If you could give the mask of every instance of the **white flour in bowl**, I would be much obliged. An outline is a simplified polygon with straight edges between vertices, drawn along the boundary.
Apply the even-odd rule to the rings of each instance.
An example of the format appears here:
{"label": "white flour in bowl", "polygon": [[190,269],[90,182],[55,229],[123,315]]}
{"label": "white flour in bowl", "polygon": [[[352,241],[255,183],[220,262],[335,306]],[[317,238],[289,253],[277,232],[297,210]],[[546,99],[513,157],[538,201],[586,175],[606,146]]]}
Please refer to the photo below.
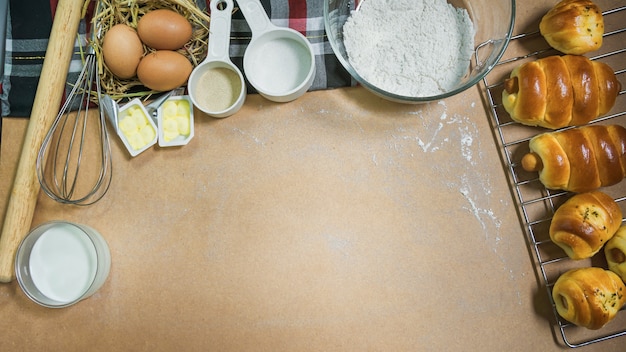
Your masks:
{"label": "white flour in bowl", "polygon": [[454,7],[443,0],[365,0],[358,11],[353,11],[343,27],[344,43],[350,63],[363,78],[379,88],[399,95],[420,97],[440,94],[453,89],[467,72],[474,45],[474,27],[466,10]]}

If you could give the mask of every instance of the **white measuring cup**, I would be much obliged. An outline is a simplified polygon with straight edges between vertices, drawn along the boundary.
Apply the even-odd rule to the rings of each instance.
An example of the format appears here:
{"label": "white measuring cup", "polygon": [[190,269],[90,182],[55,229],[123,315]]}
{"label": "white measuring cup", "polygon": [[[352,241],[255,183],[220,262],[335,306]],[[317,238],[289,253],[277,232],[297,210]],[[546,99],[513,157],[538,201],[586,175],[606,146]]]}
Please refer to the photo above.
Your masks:
{"label": "white measuring cup", "polygon": [[311,87],[315,74],[315,59],[311,43],[300,33],[290,28],[278,27],[272,24],[259,0],[236,0],[252,32],[252,37],[244,54],[243,65],[244,71],[249,82],[261,95],[270,100],[278,102],[288,102],[301,96]]}
{"label": "white measuring cup", "polygon": [[192,72],[188,80],[188,91],[193,104],[200,110],[210,116],[221,118],[229,116],[237,112],[243,105],[246,95],[246,87],[242,73],[231,61],[229,55],[231,20],[232,11],[234,7],[233,0],[214,0],[210,1],[211,17],[209,28],[208,48],[207,57]]}

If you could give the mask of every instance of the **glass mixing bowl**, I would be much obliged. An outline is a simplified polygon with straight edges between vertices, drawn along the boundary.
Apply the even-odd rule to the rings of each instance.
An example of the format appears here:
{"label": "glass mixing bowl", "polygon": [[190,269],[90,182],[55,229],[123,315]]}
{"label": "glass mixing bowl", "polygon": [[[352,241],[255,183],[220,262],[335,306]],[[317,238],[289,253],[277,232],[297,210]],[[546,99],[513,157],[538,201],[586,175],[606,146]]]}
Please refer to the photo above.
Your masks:
{"label": "glass mixing bowl", "polygon": [[[400,95],[387,91],[364,79],[352,65],[348,57],[344,43],[343,28],[352,11],[358,11],[364,2],[377,0],[324,0],[324,13],[325,29],[332,48],[339,61],[348,72],[358,83],[377,95],[389,100],[404,103],[422,103],[440,100],[457,94],[473,86],[483,79],[501,58],[509,42],[514,25],[515,13],[515,0],[447,0],[454,7],[466,9],[475,28],[474,49],[467,72],[457,84],[443,92],[428,96],[408,96]],[[377,45],[374,41],[367,45]]]}

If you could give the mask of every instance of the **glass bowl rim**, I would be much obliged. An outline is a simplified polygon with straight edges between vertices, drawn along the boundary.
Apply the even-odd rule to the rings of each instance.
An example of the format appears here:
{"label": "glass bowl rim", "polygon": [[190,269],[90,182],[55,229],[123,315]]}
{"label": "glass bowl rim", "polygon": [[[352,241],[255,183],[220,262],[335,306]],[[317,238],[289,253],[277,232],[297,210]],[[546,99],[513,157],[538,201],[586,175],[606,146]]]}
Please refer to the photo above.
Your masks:
{"label": "glass bowl rim", "polygon": [[[401,95],[386,91],[372,84],[363,78],[346,59],[339,53],[339,49],[336,42],[329,37],[328,41],[336,58],[338,59],[342,66],[355,80],[373,93],[389,100],[406,103],[423,103],[441,100],[458,94],[474,86],[488,74],[498,63],[504,54],[511,39],[515,24],[516,8],[516,0],[510,0],[511,6],[511,15],[509,20],[508,29],[503,39],[502,47],[494,58],[493,62],[486,67],[483,71],[462,85],[454,89],[444,93],[434,95],[417,97]],[[324,22],[324,28],[327,34],[330,32],[330,23],[329,2],[332,0],[324,0],[323,12]],[[487,43],[492,40],[483,42]]]}

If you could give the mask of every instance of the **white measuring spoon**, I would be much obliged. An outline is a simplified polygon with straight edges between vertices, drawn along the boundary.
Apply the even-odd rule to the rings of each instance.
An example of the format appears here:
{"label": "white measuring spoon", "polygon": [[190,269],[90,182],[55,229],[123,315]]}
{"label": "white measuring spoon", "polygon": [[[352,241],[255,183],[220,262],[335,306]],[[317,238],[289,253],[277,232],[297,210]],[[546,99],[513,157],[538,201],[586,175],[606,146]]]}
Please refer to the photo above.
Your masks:
{"label": "white measuring spoon", "polygon": [[315,74],[315,58],[311,44],[302,34],[290,28],[278,27],[272,24],[259,0],[236,0],[252,32],[252,38],[244,54],[243,67],[249,82],[261,95],[270,100],[278,102],[288,102],[301,96],[311,87]]}
{"label": "white measuring spoon", "polygon": [[211,14],[208,43],[208,51],[206,59],[192,71],[188,81],[189,94],[193,104],[200,110],[210,116],[221,118],[229,116],[237,112],[243,105],[246,95],[246,87],[242,73],[231,61],[229,55],[231,20],[232,11],[234,7],[233,0],[212,0],[210,4]]}

